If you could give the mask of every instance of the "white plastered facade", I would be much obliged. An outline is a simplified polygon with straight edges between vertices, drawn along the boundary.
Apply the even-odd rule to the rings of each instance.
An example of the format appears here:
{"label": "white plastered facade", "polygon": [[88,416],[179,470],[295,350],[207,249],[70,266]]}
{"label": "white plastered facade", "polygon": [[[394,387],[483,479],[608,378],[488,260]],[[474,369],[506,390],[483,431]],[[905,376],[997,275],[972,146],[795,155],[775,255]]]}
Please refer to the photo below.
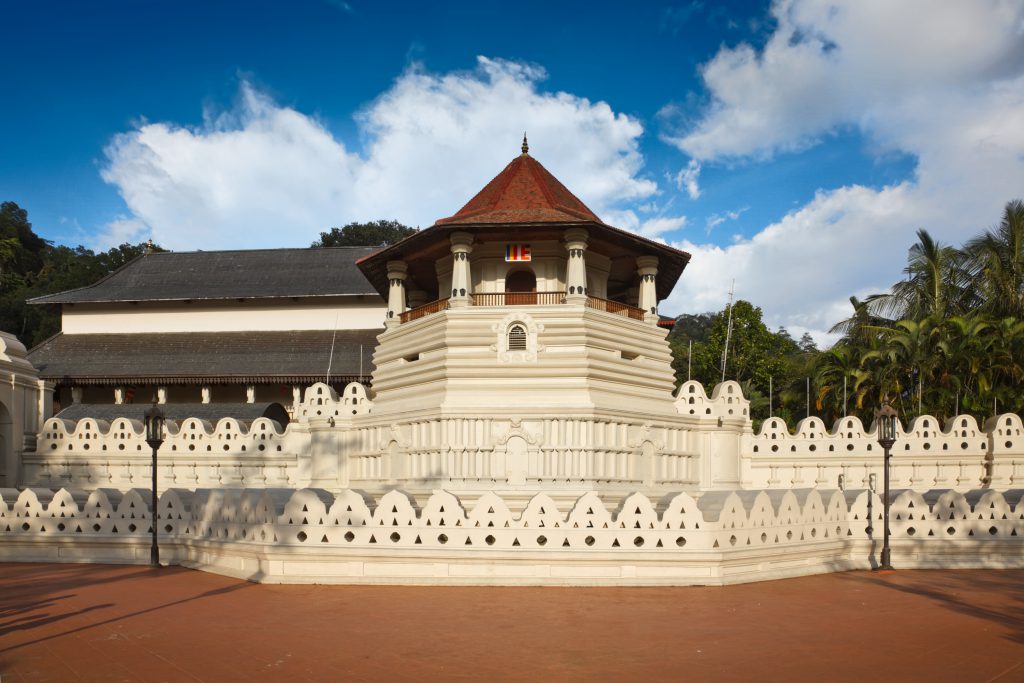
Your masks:
{"label": "white plastered facade", "polygon": [[67,334],[148,333],[279,331],[350,329],[355,330],[380,328],[384,320],[385,309],[378,297],[364,296],[344,297],[308,297],[293,299],[247,299],[243,301],[146,302],[142,305],[133,303],[99,304],[93,303],[62,306],[62,331]]}
{"label": "white plastered facade", "polygon": [[51,402],[52,386],[39,379],[38,374],[28,360],[25,347],[11,334],[0,331],[0,487],[14,487],[21,479],[21,455],[35,450],[37,433],[43,420],[49,417],[48,409]]}

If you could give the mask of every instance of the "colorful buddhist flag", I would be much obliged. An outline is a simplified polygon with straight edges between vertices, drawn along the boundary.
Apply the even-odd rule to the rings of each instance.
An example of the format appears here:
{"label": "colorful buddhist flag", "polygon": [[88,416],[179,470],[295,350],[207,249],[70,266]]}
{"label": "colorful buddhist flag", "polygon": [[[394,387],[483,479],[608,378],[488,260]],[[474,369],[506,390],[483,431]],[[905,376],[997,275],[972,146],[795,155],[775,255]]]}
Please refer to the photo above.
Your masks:
{"label": "colorful buddhist flag", "polygon": [[505,262],[521,261],[531,261],[531,254],[530,245],[506,245]]}

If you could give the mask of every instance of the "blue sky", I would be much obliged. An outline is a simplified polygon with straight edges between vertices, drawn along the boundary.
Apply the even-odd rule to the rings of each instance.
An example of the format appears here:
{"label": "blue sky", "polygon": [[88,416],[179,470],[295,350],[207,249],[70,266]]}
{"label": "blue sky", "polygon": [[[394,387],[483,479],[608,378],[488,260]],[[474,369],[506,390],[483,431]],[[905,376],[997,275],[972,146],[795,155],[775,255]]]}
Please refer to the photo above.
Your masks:
{"label": "blue sky", "polygon": [[944,241],[958,243],[996,222],[1005,201],[1024,195],[1024,14],[1021,1],[832,2],[813,0],[736,3],[518,2],[399,3],[311,0],[296,2],[192,2],[6,3],[9,30],[0,44],[0,74],[8,86],[0,117],[0,197],[26,207],[37,232],[56,242],[101,248],[151,237],[175,250],[306,245],[323,229],[357,219],[396,218],[421,227],[455,211],[517,153],[522,130],[530,132],[531,152],[607,221],[693,252],[693,263],[661,310],[670,314],[718,309],[735,277],[737,294],[762,306],[769,323],[819,335],[847,312],[847,297],[881,290],[897,278],[916,229],[924,226]]}

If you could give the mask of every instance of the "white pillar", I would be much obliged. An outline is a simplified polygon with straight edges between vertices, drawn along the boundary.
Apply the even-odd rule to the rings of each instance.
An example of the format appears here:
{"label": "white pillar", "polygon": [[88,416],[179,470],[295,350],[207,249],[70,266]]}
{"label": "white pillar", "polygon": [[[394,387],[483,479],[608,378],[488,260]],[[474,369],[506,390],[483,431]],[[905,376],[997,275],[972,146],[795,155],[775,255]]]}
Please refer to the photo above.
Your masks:
{"label": "white pillar", "polygon": [[38,418],[37,425],[41,425],[47,419],[52,418],[53,396],[54,385],[49,383],[44,380],[37,380],[37,387],[38,397],[37,412]]}
{"label": "white pillar", "polygon": [[658,267],[658,258],[654,256],[641,256],[636,259],[640,284],[638,302],[638,307],[644,310],[645,321],[657,323],[658,318],[657,307],[656,279]]}
{"label": "white pillar", "polygon": [[201,386],[201,403],[206,404],[211,403],[211,386]]}
{"label": "white pillar", "polygon": [[405,284],[407,273],[407,264],[403,261],[396,260],[387,262],[389,285],[388,308],[385,324],[389,327],[399,324],[399,315],[406,311]]}
{"label": "white pillar", "polygon": [[166,386],[157,386],[157,404],[167,404],[167,395],[168,391]]}
{"label": "white pillar", "polygon": [[246,385],[246,402],[250,404],[255,403],[255,385]]}
{"label": "white pillar", "polygon": [[125,388],[121,386],[114,388],[114,399],[115,405],[123,405],[125,402]]}
{"label": "white pillar", "polygon": [[567,301],[574,303],[585,303],[587,296],[587,277],[585,257],[585,251],[587,247],[588,232],[582,228],[571,228],[565,232],[564,237],[565,245],[568,252],[568,258],[566,275]]}
{"label": "white pillar", "polygon": [[451,251],[453,255],[451,295],[449,303],[450,307],[462,307],[471,305],[471,290],[472,282],[470,262],[470,255],[472,251],[473,235],[463,232],[456,232],[451,235]]}

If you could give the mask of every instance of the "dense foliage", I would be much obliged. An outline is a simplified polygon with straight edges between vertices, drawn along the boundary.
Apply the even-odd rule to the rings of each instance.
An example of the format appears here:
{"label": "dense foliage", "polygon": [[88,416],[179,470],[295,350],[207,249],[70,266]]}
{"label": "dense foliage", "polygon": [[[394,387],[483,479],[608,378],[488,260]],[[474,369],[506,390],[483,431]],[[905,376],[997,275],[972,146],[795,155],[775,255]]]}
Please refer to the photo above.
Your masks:
{"label": "dense foliage", "polygon": [[92,284],[142,254],[148,246],[144,244],[124,244],[104,252],[95,252],[82,246],[74,247],[53,244],[37,235],[33,230],[26,211],[13,202],[3,202],[0,206],[0,329],[14,333],[26,346],[32,347],[60,330],[59,306],[39,306],[26,304],[27,299]]}
{"label": "dense foliage", "polygon": [[378,220],[366,223],[352,222],[340,228],[335,227],[326,232],[322,232],[319,239],[311,244],[312,247],[369,246],[388,246],[418,231],[414,228],[410,227],[393,220]]}
{"label": "dense foliage", "polygon": [[[761,310],[741,300],[732,309],[733,326],[725,378],[739,380],[752,401],[752,413],[757,422],[773,414],[785,418],[791,425],[808,414],[821,416],[828,425],[844,414],[856,414],[869,425],[884,396],[889,396],[905,421],[924,413],[943,418],[966,412],[982,420],[998,413],[1024,411],[1024,319],[1024,202],[1007,203],[1001,223],[958,248],[936,242],[926,230],[918,231],[918,242],[910,248],[903,278],[887,293],[850,299],[854,313],[831,329],[843,337],[828,350],[818,351],[807,336],[796,344],[783,329],[772,334],[761,321]],[[693,378],[711,387],[722,379],[721,362],[729,309],[719,313],[685,317],[670,336],[678,382],[685,381],[689,367]]]}

